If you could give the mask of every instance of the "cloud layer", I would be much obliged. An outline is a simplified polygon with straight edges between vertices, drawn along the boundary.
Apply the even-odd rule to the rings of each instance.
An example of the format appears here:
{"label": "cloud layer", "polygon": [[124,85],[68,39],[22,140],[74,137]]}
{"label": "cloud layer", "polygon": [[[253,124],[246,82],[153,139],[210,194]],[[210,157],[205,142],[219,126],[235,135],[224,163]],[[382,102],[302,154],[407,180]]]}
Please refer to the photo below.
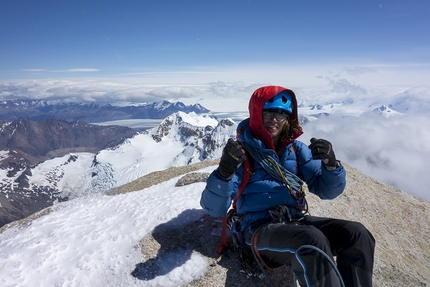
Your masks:
{"label": "cloud layer", "polygon": [[[307,143],[311,137],[325,138],[333,143],[337,157],[375,178],[395,186],[405,191],[430,200],[428,190],[430,179],[426,174],[426,168],[430,159],[430,104],[430,88],[423,86],[400,86],[396,85],[386,86],[365,85],[343,75],[350,74],[362,76],[376,74],[372,69],[344,69],[340,72],[319,79],[323,84],[318,86],[306,85],[286,86],[294,90],[301,105],[299,114],[306,115],[312,120],[304,125],[305,134],[299,139]],[[223,82],[219,81],[202,84],[144,84],[133,81],[86,80],[81,81],[73,80],[47,80],[0,83],[0,100],[23,98],[62,100],[77,102],[105,102],[114,103],[134,102],[138,103],[160,101],[164,99],[183,102],[187,104],[200,103],[220,117],[231,117],[237,120],[246,117],[249,97],[256,88],[269,83]],[[383,114],[372,111],[384,105],[393,112]],[[318,104],[321,110],[310,109]],[[331,114],[327,118],[321,114]]]}
{"label": "cloud layer", "polygon": [[346,162],[370,176],[430,201],[430,195],[428,191],[430,184],[430,177],[426,175],[430,158],[430,130],[426,127],[430,126],[430,117],[423,115],[406,114],[389,118],[374,112],[369,112],[356,117],[346,117],[330,116],[304,125],[305,135],[300,139],[308,141],[312,137],[325,138],[332,142],[334,150],[338,159]]}

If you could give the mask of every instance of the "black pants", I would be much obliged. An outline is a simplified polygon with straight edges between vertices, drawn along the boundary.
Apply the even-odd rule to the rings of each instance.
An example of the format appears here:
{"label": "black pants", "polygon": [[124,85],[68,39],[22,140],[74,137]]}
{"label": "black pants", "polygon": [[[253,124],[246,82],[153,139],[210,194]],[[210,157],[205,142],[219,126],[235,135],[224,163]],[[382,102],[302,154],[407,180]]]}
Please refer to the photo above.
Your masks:
{"label": "black pants", "polygon": [[[291,265],[294,272],[298,279],[301,286],[328,286],[333,287],[341,285],[337,274],[327,258],[319,252],[310,248],[299,248],[305,245],[312,245],[323,251],[331,258],[335,255],[337,266],[346,287],[367,287],[372,286],[372,280],[375,240],[371,233],[360,223],[345,220],[307,216],[299,223],[271,223],[259,229],[255,237],[256,246],[259,254],[266,265],[273,268],[285,265]],[[251,237],[255,231],[251,228],[245,234],[247,243],[251,243]]]}

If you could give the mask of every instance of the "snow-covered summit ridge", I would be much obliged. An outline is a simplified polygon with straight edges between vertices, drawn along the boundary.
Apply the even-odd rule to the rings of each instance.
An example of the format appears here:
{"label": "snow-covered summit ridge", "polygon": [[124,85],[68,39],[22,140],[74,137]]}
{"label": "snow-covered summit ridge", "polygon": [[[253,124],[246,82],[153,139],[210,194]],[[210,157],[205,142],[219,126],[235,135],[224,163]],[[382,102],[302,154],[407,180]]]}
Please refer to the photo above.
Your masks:
{"label": "snow-covered summit ridge", "polygon": [[169,134],[172,136],[182,136],[186,129],[191,130],[196,132],[205,130],[210,131],[212,130],[219,124],[217,120],[207,115],[198,116],[193,112],[188,114],[182,112],[178,112],[167,117],[161,122],[157,128],[153,129],[149,132],[156,141],[160,141],[165,136]]}
{"label": "snow-covered summit ridge", "polygon": [[384,116],[389,117],[395,115],[401,115],[401,113],[396,111],[385,105],[383,105],[381,106],[376,108],[372,111],[378,112],[384,115]]}
{"label": "snow-covered summit ridge", "polygon": [[183,123],[187,123],[193,126],[198,127],[203,127],[210,126],[215,127],[217,126],[219,122],[215,119],[207,115],[202,115],[198,116],[195,112],[187,113],[181,112],[179,112],[171,116],[172,117],[176,116],[176,117],[181,119]]}

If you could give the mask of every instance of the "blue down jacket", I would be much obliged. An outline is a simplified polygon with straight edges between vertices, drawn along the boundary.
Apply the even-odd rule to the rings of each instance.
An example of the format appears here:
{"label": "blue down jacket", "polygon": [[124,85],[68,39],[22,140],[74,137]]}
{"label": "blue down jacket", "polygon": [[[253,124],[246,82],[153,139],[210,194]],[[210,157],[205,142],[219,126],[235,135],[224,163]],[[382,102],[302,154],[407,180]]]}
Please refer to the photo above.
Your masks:
{"label": "blue down jacket", "polygon": [[[298,175],[307,185],[310,192],[315,194],[322,199],[333,199],[342,193],[346,184],[345,177],[346,173],[343,167],[341,166],[333,171],[329,171],[323,167],[320,160],[313,160],[310,150],[303,142],[295,140],[286,147],[279,156],[271,149],[264,149],[269,154],[288,170]],[[277,205],[286,205],[290,207],[299,205],[283,184],[272,177],[259,163],[254,161],[252,165],[253,174],[250,178],[242,194],[237,201],[236,206],[238,214],[246,214],[242,222],[242,231],[252,223],[270,217],[268,211],[273,207]],[[220,176],[217,169],[212,172],[207,181],[206,187],[203,191],[200,204],[205,211],[214,217],[223,216],[228,212],[233,199],[236,195],[244,173],[243,164],[237,171],[232,179],[229,181]],[[240,135],[239,140],[248,142],[254,144],[262,145],[261,141],[253,139],[252,132],[248,129]],[[298,172],[296,165],[296,153],[298,158]]]}
{"label": "blue down jacket", "polygon": [[[274,149],[268,148],[263,141],[256,138],[249,127],[250,119],[246,119],[239,124],[238,128],[239,134],[238,141],[247,143],[261,148],[285,168],[297,175],[306,183],[310,192],[315,194],[322,199],[333,199],[342,193],[346,184],[346,173],[342,165],[333,171],[329,171],[322,165],[321,160],[313,160],[310,149],[302,141],[292,140],[277,154]],[[252,174],[244,190],[236,203],[237,213],[245,215],[242,221],[241,230],[245,230],[252,222],[270,218],[268,211],[276,205],[288,205],[293,212],[298,203],[289,192],[284,184],[274,178],[257,162],[251,160]],[[231,180],[227,180],[219,175],[217,169],[213,171],[207,180],[207,184],[202,194],[200,204],[207,213],[215,217],[226,215],[231,205],[233,199],[236,195],[244,173],[244,168],[242,164]]]}

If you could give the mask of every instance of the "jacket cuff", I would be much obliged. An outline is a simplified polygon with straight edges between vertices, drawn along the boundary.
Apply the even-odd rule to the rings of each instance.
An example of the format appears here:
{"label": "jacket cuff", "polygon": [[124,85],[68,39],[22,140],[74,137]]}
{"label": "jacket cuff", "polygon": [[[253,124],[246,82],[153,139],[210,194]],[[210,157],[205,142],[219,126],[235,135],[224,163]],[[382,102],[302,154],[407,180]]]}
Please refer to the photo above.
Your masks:
{"label": "jacket cuff", "polygon": [[330,171],[334,171],[336,169],[340,167],[340,161],[337,160],[335,164],[335,166],[327,166],[323,164],[326,170]]}
{"label": "jacket cuff", "polygon": [[217,168],[217,174],[219,178],[226,181],[230,181],[233,177],[235,173],[234,173],[230,176],[227,178],[221,175],[221,174]]}

